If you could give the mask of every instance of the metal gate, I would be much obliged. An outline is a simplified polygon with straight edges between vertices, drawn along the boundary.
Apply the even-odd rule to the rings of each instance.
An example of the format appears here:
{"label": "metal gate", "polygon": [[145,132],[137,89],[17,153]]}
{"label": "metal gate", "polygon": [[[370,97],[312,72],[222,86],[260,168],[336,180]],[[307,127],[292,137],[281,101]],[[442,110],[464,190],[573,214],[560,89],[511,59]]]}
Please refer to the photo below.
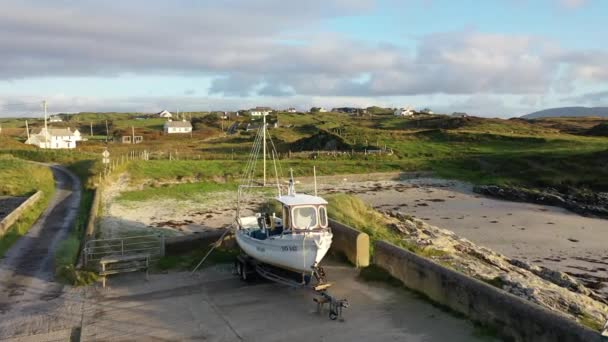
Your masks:
{"label": "metal gate", "polygon": [[84,256],[84,266],[95,266],[101,258],[108,256],[120,256],[145,253],[149,255],[151,260],[156,260],[165,255],[165,239],[163,234],[152,234],[145,235],[106,239],[97,239],[87,241],[83,250]]}

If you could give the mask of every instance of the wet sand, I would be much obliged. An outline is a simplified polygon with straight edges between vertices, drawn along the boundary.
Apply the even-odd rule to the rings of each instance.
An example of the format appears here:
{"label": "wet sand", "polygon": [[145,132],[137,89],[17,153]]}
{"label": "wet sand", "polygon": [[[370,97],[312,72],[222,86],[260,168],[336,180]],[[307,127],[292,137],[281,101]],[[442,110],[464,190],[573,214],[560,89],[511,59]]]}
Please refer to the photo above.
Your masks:
{"label": "wet sand", "polygon": [[436,179],[413,179],[400,182],[381,182],[381,190],[377,184],[361,184],[362,189],[373,189],[357,193],[360,197],[378,209],[394,210],[416,217],[436,226],[451,230],[477,244],[482,245],[509,256],[569,273],[584,281],[591,287],[597,289],[603,288],[603,293],[608,295],[608,289],[602,287],[608,285],[608,220],[581,216],[558,207],[491,199],[472,192],[472,186],[466,183]]}

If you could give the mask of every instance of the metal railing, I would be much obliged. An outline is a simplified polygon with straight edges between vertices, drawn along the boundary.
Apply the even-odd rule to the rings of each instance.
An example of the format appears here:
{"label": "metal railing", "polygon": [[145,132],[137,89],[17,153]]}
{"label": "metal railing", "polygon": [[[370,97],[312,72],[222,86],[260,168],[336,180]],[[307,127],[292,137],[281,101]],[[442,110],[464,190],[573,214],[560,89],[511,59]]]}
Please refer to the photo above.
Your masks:
{"label": "metal railing", "polygon": [[107,256],[120,256],[145,253],[149,254],[151,260],[156,260],[165,255],[165,238],[163,234],[151,234],[149,235],[131,236],[127,237],[106,239],[97,239],[87,241],[83,250],[84,256],[84,266],[91,266],[97,265],[100,259]]}

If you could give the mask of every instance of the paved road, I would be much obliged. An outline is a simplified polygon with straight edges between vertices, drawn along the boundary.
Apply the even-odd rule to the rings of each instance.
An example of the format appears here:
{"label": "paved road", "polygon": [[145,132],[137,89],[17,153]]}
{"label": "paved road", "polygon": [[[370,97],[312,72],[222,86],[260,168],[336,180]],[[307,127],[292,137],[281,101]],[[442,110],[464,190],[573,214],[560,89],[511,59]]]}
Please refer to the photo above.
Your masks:
{"label": "paved road", "polygon": [[[68,334],[76,322],[79,304],[76,302],[66,303],[63,286],[54,281],[54,252],[59,244],[74,226],[81,198],[80,183],[76,176],[61,166],[51,166],[56,185],[56,191],[47,209],[27,233],[16,242],[0,261],[0,339],[16,336],[65,330]],[[75,316],[71,316],[72,308]]]}

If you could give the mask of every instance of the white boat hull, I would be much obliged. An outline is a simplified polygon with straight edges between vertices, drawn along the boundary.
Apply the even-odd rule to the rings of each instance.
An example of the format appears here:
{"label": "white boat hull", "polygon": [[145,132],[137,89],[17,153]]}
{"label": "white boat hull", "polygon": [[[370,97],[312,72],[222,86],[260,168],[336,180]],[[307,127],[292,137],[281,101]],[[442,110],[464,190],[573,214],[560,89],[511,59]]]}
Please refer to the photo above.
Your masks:
{"label": "white boat hull", "polygon": [[307,273],[312,272],[314,266],[318,265],[330,248],[332,239],[332,233],[328,230],[321,230],[317,232],[278,235],[269,237],[263,240],[253,238],[249,235],[250,229],[240,229],[236,231],[236,240],[241,249],[249,256],[261,262],[282,268],[297,272]]}

